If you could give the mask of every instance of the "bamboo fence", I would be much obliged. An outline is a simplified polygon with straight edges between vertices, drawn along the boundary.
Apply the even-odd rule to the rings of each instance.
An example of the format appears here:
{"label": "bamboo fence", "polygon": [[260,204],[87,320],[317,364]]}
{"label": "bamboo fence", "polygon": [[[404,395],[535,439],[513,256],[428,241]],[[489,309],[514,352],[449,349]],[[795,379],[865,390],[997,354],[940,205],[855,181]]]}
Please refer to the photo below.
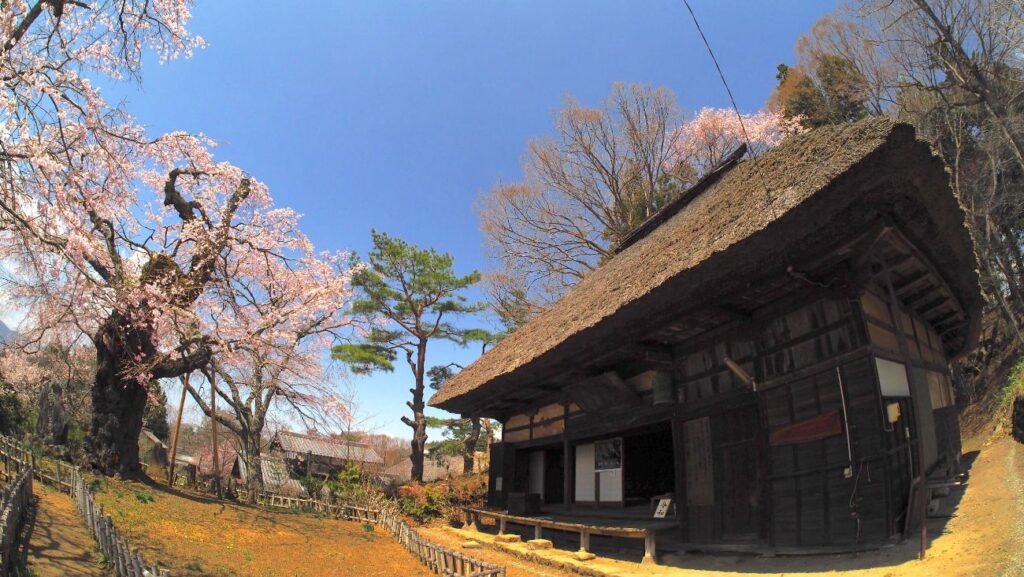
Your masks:
{"label": "bamboo fence", "polygon": [[[11,438],[0,436],[0,458],[4,462],[0,474],[9,480],[18,475],[24,478],[34,477],[73,497],[79,512],[118,577],[169,577],[169,571],[158,566],[147,566],[138,549],[132,549],[109,515],[104,514],[102,506],[97,506],[93,494],[79,468],[59,460],[36,456],[21,444]],[[381,526],[415,557],[437,575],[443,577],[506,577],[506,567],[490,564],[433,543],[422,537],[395,511],[266,493],[262,493],[257,500],[259,504],[270,507],[316,511],[336,517]],[[31,483],[26,482],[30,497]]]}
{"label": "bamboo fence", "polygon": [[[0,437],[0,458],[3,462],[2,476],[11,480],[12,475],[31,476],[54,487],[59,491],[72,497],[83,520],[117,577],[169,577],[169,571],[156,565],[147,565],[138,549],[132,549],[109,515],[104,514],[102,506],[96,506],[94,495],[87,485],[80,468],[56,459],[38,457],[15,440],[7,437]],[[8,544],[4,527],[4,545]]]}
{"label": "bamboo fence", "polygon": [[28,511],[32,496],[32,469],[25,470],[15,478],[14,482],[4,489],[0,501],[0,531],[2,531],[2,542],[0,552],[0,570],[4,576],[13,574],[18,568],[16,556],[18,534],[25,516]]}
{"label": "bamboo fence", "polygon": [[431,542],[423,537],[405,521],[397,511],[385,509],[384,510],[329,502],[308,498],[299,498],[263,492],[256,501],[264,506],[322,512],[340,518],[374,524],[382,527],[389,533],[408,551],[435,574],[444,577],[505,577],[506,573],[505,567],[495,565],[473,558]]}

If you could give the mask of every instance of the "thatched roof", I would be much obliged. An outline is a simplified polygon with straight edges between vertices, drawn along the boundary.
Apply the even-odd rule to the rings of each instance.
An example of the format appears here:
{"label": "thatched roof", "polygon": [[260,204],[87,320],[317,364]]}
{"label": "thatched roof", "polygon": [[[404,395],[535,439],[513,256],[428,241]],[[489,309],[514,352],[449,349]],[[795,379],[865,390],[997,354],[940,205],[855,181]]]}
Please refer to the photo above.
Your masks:
{"label": "thatched roof", "polygon": [[[969,317],[976,318],[981,302],[972,240],[964,223],[964,212],[950,190],[944,165],[927,144],[916,139],[913,128],[881,117],[853,124],[825,127],[788,139],[781,146],[757,158],[739,163],[670,217],[593,272],[543,314],[522,327],[446,383],[430,400],[430,405],[461,413],[479,410],[493,395],[532,385],[556,372],[570,369],[568,359],[594,348],[608,350],[640,336],[637,327],[660,315],[676,314],[683,308],[706,307],[728,291],[740,291],[771,271],[784,271],[788,265],[842,239],[852,238],[880,219],[889,219],[916,245],[935,266]],[[977,334],[974,328],[949,335],[948,352],[954,353],[970,346]]]}

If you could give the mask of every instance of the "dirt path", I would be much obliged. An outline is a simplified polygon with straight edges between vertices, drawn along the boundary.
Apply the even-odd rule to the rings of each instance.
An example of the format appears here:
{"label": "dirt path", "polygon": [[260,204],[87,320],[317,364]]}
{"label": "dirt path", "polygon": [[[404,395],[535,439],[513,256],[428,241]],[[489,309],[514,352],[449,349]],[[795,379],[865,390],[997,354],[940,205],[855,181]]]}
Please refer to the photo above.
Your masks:
{"label": "dirt path", "polygon": [[109,575],[101,564],[95,543],[78,515],[70,498],[36,482],[32,488],[38,500],[34,515],[26,529],[29,540],[24,553],[29,574],[38,577],[62,577],[71,575],[86,577]]}
{"label": "dirt path", "polygon": [[506,577],[576,577],[577,574],[573,573],[547,565],[516,557],[488,547],[473,549],[464,549],[460,546],[467,540],[460,534],[441,527],[424,527],[417,529],[423,537],[427,538],[431,541],[453,550],[459,551],[467,555],[483,561],[506,567]]}

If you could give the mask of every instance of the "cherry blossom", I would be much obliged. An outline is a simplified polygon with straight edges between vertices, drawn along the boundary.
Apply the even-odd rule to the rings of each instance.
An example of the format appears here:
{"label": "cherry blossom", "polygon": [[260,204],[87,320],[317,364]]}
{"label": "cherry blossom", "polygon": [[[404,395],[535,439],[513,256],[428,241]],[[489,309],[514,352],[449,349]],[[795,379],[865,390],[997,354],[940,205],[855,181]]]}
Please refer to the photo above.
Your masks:
{"label": "cherry blossom", "polygon": [[673,134],[672,143],[674,152],[673,161],[688,163],[699,174],[705,173],[723,160],[742,143],[749,143],[749,154],[756,156],[777,145],[786,137],[803,131],[797,119],[788,119],[776,112],[764,111],[742,115],[742,120],[732,108],[702,108],[692,119],[683,123]]}
{"label": "cherry blossom", "polygon": [[[298,214],[274,205],[266,186],[239,168],[214,157],[215,144],[209,137],[175,132],[151,138],[126,110],[105,100],[95,81],[141,80],[143,53],[153,51],[163,62],[189,55],[204,42],[187,31],[191,0],[100,0],[89,2],[14,0],[0,4],[0,70],[5,80],[0,95],[0,271],[11,300],[26,313],[27,342],[41,345],[73,332],[91,338],[97,361],[88,449],[94,466],[107,473],[133,473],[138,469],[137,439],[148,386],[154,379],[175,377],[207,367],[214,357],[228,367],[242,366],[241,352],[273,346],[284,350],[302,323],[329,317],[328,326],[342,322],[339,312],[348,296],[344,256],[315,254],[310,241],[297,229]],[[297,375],[315,370],[313,360],[331,332],[323,331],[290,353],[282,352],[271,359]]]}

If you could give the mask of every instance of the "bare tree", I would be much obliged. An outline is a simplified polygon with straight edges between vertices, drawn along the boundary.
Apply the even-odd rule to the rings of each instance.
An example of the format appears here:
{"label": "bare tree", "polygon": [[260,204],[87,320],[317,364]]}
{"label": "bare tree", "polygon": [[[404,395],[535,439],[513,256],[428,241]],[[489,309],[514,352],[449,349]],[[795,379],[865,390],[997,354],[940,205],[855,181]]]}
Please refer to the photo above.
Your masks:
{"label": "bare tree", "polygon": [[665,183],[673,154],[671,135],[681,118],[673,96],[667,89],[616,83],[610,96],[600,107],[586,107],[570,97],[555,117],[555,137],[530,141],[523,169],[525,181],[498,185],[480,199],[479,210],[482,227],[492,254],[504,263],[504,273],[492,277],[492,293],[498,298],[507,298],[523,291],[545,303],[555,299],[608,257],[612,246],[666,202]]}
{"label": "bare tree", "polygon": [[[807,71],[824,58],[839,58],[850,64],[863,81],[860,99],[872,113],[891,114],[915,125],[919,135],[931,142],[950,168],[952,188],[965,208],[979,258],[982,287],[989,304],[989,350],[998,351],[1009,345],[1024,348],[1024,121],[1024,4],[1011,0],[857,0],[821,20],[798,43],[798,70]],[[776,103],[793,102],[782,83],[772,99]],[[989,389],[986,384],[970,383],[966,392],[973,394]]]}
{"label": "bare tree", "polygon": [[600,107],[586,107],[570,97],[554,119],[555,136],[530,141],[523,165],[523,181],[498,184],[480,198],[478,209],[488,248],[499,266],[485,277],[491,303],[507,328],[514,328],[534,316],[609,258],[621,240],[745,141],[757,151],[776,144],[787,131],[781,114],[764,112],[745,116],[742,127],[734,110],[703,109],[686,123],[669,89],[618,83]]}

